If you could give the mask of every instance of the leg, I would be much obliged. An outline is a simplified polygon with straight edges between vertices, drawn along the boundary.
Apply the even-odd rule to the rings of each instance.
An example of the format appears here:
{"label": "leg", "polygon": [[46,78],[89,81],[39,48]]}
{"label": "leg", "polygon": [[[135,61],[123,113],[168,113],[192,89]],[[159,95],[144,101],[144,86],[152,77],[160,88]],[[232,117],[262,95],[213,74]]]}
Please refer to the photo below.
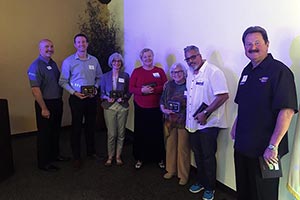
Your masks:
{"label": "leg", "polygon": [[107,130],[107,143],[108,159],[112,160],[112,159],[115,154],[115,147],[117,131],[116,124],[116,120],[117,114],[115,110],[105,109],[104,110],[104,116],[106,124]]}
{"label": "leg", "polygon": [[85,99],[84,106],[85,128],[85,135],[86,141],[87,155],[90,156],[94,155],[95,153],[95,143],[94,145],[95,139],[95,127],[96,123],[97,105],[97,101],[96,97],[92,97],[94,98],[89,98]]}
{"label": "leg", "polygon": [[125,138],[125,134],[126,130],[125,128],[128,114],[129,109],[125,108],[122,107],[118,112],[117,117],[117,124],[118,129],[117,142],[117,151],[116,156],[118,160],[118,157],[120,161],[121,157],[121,156],[124,143]]}
{"label": "leg", "polygon": [[50,119],[45,119],[47,118],[42,117],[41,113],[41,109],[37,102],[35,102],[36,119],[38,132],[37,135],[37,156],[38,166],[39,168],[43,168],[47,165],[49,165],[51,160],[50,153],[50,146],[49,139],[51,134],[50,133],[49,124],[50,126]]}
{"label": "leg", "polygon": [[71,95],[69,99],[70,109],[71,107],[72,123],[71,141],[71,145],[73,157],[76,160],[80,160],[81,156],[80,154],[81,148],[81,141],[80,143],[81,138],[81,134],[83,115],[83,103],[80,99],[73,95]]}
{"label": "leg", "polygon": [[187,182],[189,177],[190,167],[191,160],[190,159],[190,150],[189,137],[189,133],[184,129],[178,129],[178,148],[177,153],[178,151],[177,163],[178,173],[178,177],[184,181]]}
{"label": "leg", "polygon": [[166,171],[171,175],[175,175],[177,171],[177,153],[178,133],[176,128],[172,128],[174,129],[169,130],[169,136],[165,139],[166,143]]}

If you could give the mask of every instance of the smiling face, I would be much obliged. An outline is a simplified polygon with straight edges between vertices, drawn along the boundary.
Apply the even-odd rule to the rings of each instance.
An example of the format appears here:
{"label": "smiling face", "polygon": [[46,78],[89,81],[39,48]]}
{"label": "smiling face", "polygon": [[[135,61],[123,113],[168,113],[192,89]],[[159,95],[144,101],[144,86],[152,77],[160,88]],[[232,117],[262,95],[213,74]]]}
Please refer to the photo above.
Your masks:
{"label": "smiling face", "polygon": [[269,42],[265,42],[261,33],[257,32],[253,32],[255,33],[250,33],[246,35],[244,43],[245,54],[251,61],[254,67],[255,67],[260,63],[267,57],[268,53]]}
{"label": "smiling face", "polygon": [[39,51],[41,56],[48,60],[50,60],[50,59],[54,53],[54,47],[53,43],[49,40],[45,40],[47,39],[40,41],[39,46]]}
{"label": "smiling face", "polygon": [[88,47],[88,43],[86,38],[82,36],[77,36],[74,41],[74,47],[76,48],[77,52],[85,53],[86,52]]}
{"label": "smiling face", "polygon": [[179,84],[180,83],[184,82],[185,80],[185,75],[184,71],[181,66],[177,66],[172,70],[171,71],[171,77],[175,82]]}
{"label": "smiling face", "polygon": [[152,67],[153,65],[153,53],[151,51],[147,51],[143,53],[141,57],[141,60],[143,64],[143,66],[148,67]]}
{"label": "smiling face", "polygon": [[187,63],[189,67],[193,68],[193,70],[197,70],[198,69],[202,66],[203,62],[202,58],[200,53],[195,50],[190,50],[186,52],[185,53],[185,60]]}
{"label": "smiling face", "polygon": [[121,69],[122,65],[122,60],[117,58],[114,58],[112,61],[111,65],[113,69],[114,70],[119,71]]}

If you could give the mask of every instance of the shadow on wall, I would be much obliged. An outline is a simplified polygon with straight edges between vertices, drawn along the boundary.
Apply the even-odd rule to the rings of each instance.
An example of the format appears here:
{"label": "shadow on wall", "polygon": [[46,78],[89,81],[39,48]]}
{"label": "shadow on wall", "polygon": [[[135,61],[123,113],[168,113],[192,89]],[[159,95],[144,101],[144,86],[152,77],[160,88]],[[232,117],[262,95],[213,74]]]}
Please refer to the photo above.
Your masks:
{"label": "shadow on wall", "polygon": [[298,103],[299,103],[300,93],[299,88],[297,88],[298,85],[299,87],[300,79],[300,53],[299,55],[300,49],[300,36],[298,36],[294,38],[291,44],[290,51],[290,57],[292,61],[292,66],[291,64],[290,68],[293,72],[295,77],[295,81],[296,83]]}

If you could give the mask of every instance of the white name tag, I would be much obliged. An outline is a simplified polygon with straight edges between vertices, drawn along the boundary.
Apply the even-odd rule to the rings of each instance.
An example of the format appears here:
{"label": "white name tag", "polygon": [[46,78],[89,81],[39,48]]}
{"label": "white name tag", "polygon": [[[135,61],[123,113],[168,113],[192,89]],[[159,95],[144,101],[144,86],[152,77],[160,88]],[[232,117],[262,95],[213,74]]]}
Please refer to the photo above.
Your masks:
{"label": "white name tag", "polygon": [[93,65],[89,65],[89,69],[92,70],[96,69],[95,68],[95,66]]}
{"label": "white name tag", "polygon": [[155,78],[159,78],[160,76],[161,75],[157,72],[153,73],[153,75]]}
{"label": "white name tag", "polygon": [[51,66],[47,66],[47,69],[50,70],[53,68]]}
{"label": "white name tag", "polygon": [[123,83],[125,82],[125,79],[124,78],[120,78],[119,77],[118,82]]}

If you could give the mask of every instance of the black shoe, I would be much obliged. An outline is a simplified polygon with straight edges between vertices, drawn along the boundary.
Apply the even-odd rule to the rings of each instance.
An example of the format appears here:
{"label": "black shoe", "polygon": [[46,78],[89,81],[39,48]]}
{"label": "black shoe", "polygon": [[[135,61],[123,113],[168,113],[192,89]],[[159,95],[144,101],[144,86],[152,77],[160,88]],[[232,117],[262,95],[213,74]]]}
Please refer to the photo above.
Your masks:
{"label": "black shoe", "polygon": [[60,168],[57,167],[57,166],[50,164],[48,165],[47,165],[43,167],[39,167],[39,169],[49,172],[55,172],[59,170]]}
{"label": "black shoe", "polygon": [[60,161],[58,162],[63,161],[70,161],[71,158],[69,157],[62,156],[58,156],[56,159],[56,161]]}

